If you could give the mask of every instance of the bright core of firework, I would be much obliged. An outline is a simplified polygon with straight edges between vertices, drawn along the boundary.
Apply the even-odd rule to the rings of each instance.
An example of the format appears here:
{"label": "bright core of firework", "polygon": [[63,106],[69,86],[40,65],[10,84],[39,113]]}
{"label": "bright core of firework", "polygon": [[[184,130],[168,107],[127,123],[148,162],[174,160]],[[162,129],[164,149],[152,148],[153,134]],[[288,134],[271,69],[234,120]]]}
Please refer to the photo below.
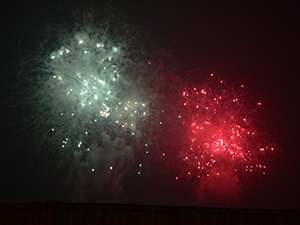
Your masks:
{"label": "bright core of firework", "polygon": [[[50,85],[56,86],[60,93],[64,91],[68,99],[63,99],[64,103],[70,104],[75,111],[69,112],[73,116],[84,111],[88,111],[92,115],[93,119],[88,122],[96,122],[97,117],[107,117],[112,115],[116,122],[124,127],[135,127],[135,118],[141,116],[146,115],[147,111],[144,104],[140,99],[136,100],[131,97],[124,99],[121,92],[123,89],[122,83],[125,79],[120,76],[117,65],[121,59],[122,54],[117,47],[111,46],[105,47],[103,43],[98,43],[97,40],[90,39],[84,32],[76,35],[78,39],[78,43],[73,46],[65,47],[51,54],[54,81],[49,81]],[[69,110],[64,110],[65,107],[62,104],[61,116],[71,116],[64,113]],[[55,88],[53,91],[56,92]]]}

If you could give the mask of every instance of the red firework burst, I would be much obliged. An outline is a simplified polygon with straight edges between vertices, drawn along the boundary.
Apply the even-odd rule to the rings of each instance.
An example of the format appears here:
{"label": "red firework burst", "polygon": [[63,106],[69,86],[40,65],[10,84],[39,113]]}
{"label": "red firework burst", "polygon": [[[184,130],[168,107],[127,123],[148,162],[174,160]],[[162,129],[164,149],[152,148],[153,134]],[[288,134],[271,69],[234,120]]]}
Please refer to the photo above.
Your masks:
{"label": "red firework burst", "polygon": [[[260,115],[259,110],[261,103],[251,104],[244,88],[244,84],[238,83],[229,86],[222,80],[215,78],[214,74],[212,74],[206,81],[199,85],[189,85],[181,91],[181,96],[176,98],[177,104],[173,102],[167,113],[163,110],[162,112],[168,115],[163,117],[162,124],[170,129],[161,129],[164,133],[164,137],[169,136],[169,141],[165,142],[161,155],[167,158],[172,159],[179,172],[175,177],[177,179],[186,179],[196,181],[201,178],[216,177],[221,177],[225,172],[227,176],[239,177],[247,172],[258,172],[265,175],[266,167],[264,157],[268,152],[274,150],[268,143],[258,124]],[[173,160],[175,156],[181,162]]]}

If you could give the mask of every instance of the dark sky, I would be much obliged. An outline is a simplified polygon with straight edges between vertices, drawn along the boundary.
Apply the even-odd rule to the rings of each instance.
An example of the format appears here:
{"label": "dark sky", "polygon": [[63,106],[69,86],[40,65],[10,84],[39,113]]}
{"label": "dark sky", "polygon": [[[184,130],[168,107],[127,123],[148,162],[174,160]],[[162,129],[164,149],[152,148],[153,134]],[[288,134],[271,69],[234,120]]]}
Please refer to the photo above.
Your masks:
{"label": "dark sky", "polygon": [[[241,207],[287,209],[295,209],[300,210],[300,157],[299,130],[300,100],[299,88],[300,62],[300,5],[298,1],[234,1],[199,1],[195,4],[190,1],[130,1],[110,1],[111,5],[118,12],[125,13],[128,17],[129,22],[139,24],[157,45],[169,49],[172,43],[172,51],[183,70],[198,68],[200,73],[190,78],[199,82],[203,77],[213,71],[228,82],[237,81],[243,81],[250,93],[263,102],[266,108],[270,112],[268,116],[274,133],[273,137],[280,149],[275,157],[271,159],[269,170],[263,180],[253,184],[253,193],[245,197],[245,204]],[[53,23],[70,20],[70,9],[89,5],[88,1],[77,1],[73,0],[57,4],[53,1],[12,1],[1,6],[1,28],[2,32],[1,41],[1,94],[2,100],[10,95],[10,84],[14,79],[16,61],[21,57],[34,53],[39,37],[35,35],[48,23]],[[43,191],[43,181],[34,180],[35,165],[30,163],[30,152],[20,144],[16,144],[19,138],[11,135],[12,129],[19,129],[9,124],[17,119],[8,111],[2,110],[1,122],[0,177],[0,203],[53,200],[52,192]],[[91,1],[97,9],[103,7],[101,1]],[[162,194],[149,194],[157,197]]]}

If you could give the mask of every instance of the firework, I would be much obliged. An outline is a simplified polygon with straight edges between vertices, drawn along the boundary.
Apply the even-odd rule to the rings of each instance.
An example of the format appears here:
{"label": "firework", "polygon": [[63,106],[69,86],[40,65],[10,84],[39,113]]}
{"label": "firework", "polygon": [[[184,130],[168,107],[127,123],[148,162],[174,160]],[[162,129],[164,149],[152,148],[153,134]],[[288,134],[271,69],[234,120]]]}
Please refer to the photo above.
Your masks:
{"label": "firework", "polygon": [[[30,88],[29,103],[36,133],[43,150],[53,149],[60,157],[59,164],[68,164],[69,176],[67,183],[74,184],[74,194],[72,201],[91,199],[103,192],[109,198],[104,201],[119,201],[123,194],[121,182],[125,175],[136,167],[136,176],[143,175],[144,163],[149,171],[157,170],[161,173],[167,172],[173,179],[187,181],[201,196],[207,190],[220,193],[218,182],[230,184],[228,190],[232,191],[234,186],[240,183],[245,174],[257,172],[265,175],[266,167],[263,158],[273,149],[264,138],[257,124],[259,114],[257,110],[263,106],[260,102],[253,106],[248,100],[243,84],[228,85],[213,75],[200,84],[184,83],[174,72],[166,60],[166,54],[161,52],[146,54],[129,25],[121,23],[109,23],[110,18],[104,24],[96,23],[87,16],[82,23],[77,24],[70,33],[67,28],[59,32],[56,48],[46,53],[46,59],[40,60],[42,65],[33,69],[40,75],[35,77]],[[115,28],[112,24],[119,24]]]}
{"label": "firework", "polygon": [[118,21],[118,26],[114,27],[108,23],[100,24],[85,19],[83,24],[77,25],[71,33],[67,33],[67,29],[60,32],[58,48],[48,54],[41,67],[34,70],[39,72],[39,76],[35,77],[30,89],[29,104],[32,110],[36,133],[43,150],[52,149],[60,156],[60,164],[69,164],[71,176],[77,190],[73,200],[87,199],[88,193],[94,193],[109,190],[114,200],[120,199],[122,192],[120,184],[122,178],[136,163],[138,167],[137,175],[141,174],[142,163],[134,158],[139,151],[147,146],[150,117],[154,115],[155,111],[150,112],[149,106],[154,104],[157,93],[155,85],[157,82],[149,61],[140,59],[147,57],[141,55],[142,45],[136,50],[133,42],[136,38],[133,34],[119,37],[116,33],[129,34],[132,30]]}
{"label": "firework", "polygon": [[213,73],[209,78],[200,84],[189,83],[188,85],[178,85],[177,92],[175,87],[172,96],[167,101],[169,102],[168,107],[164,107],[161,113],[161,127],[157,136],[163,135],[165,139],[161,140],[164,144],[157,156],[167,167],[169,171],[172,170],[171,176],[178,180],[188,181],[191,187],[195,187],[197,193],[203,197],[208,188],[210,192],[219,193],[230,195],[230,191],[238,189],[232,187],[243,185],[243,181],[246,180],[250,173],[264,175],[266,171],[265,157],[275,149],[270,145],[258,124],[260,112],[259,111],[262,106],[261,102],[253,104],[248,100],[249,98],[242,83],[236,83],[232,85],[228,85],[222,80],[216,78]]}

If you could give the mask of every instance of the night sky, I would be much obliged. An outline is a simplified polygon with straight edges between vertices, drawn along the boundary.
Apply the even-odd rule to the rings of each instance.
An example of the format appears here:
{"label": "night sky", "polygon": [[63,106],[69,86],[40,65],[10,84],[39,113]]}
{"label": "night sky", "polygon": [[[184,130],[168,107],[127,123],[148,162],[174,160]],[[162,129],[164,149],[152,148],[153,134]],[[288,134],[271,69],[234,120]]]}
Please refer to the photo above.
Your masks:
{"label": "night sky", "polygon": [[[199,1],[195,4],[190,1],[108,1],[115,11],[126,14],[129,22],[139,25],[148,37],[159,47],[170,49],[182,71],[197,70],[190,75],[190,79],[197,82],[213,72],[228,82],[242,81],[250,93],[263,104],[268,114],[267,119],[272,139],[277,143],[276,151],[268,163],[267,174],[262,178],[250,180],[251,189],[241,197],[241,203],[236,207],[296,210],[300,210],[300,167],[299,146],[300,126],[299,120],[300,110],[299,78],[300,70],[300,5],[298,1],[265,1],[254,3],[250,1]],[[108,2],[94,1],[79,1],[75,0],[57,4],[53,1],[12,1],[1,5],[1,84],[1,101],[0,196],[0,203],[12,203],[35,202],[50,200],[63,200],[67,190],[61,190],[59,172],[48,171],[43,175],[43,171],[39,171],[40,165],[33,158],[34,147],[23,141],[22,134],[26,128],[18,125],[24,116],[16,109],[8,110],[7,99],[11,94],[13,84],[18,70],[17,63],[19,59],[31,54],[35,54],[42,36],[42,32],[48,23],[58,23],[71,20],[71,10],[93,5],[96,9],[101,9]],[[175,205],[195,205],[186,190],[171,186],[168,180],[157,182],[141,178],[146,183],[139,188],[133,186],[127,203]],[[207,200],[202,206],[216,206]],[[133,180],[133,185],[139,181]]]}

